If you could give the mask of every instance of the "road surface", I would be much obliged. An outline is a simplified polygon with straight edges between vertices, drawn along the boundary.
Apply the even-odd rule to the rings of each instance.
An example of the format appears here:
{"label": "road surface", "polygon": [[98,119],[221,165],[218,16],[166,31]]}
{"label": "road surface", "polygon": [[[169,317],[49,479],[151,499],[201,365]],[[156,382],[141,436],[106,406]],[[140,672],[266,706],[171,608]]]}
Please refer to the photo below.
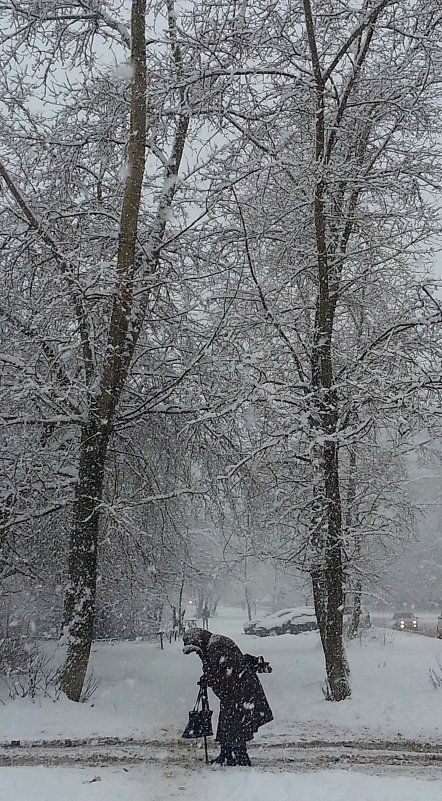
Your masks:
{"label": "road surface", "polygon": [[[433,612],[418,612],[416,613],[418,624],[418,633],[426,636],[433,637],[437,637],[437,623],[438,611]],[[371,621],[374,626],[389,628],[393,628],[393,612],[384,613],[380,612],[370,612]]]}

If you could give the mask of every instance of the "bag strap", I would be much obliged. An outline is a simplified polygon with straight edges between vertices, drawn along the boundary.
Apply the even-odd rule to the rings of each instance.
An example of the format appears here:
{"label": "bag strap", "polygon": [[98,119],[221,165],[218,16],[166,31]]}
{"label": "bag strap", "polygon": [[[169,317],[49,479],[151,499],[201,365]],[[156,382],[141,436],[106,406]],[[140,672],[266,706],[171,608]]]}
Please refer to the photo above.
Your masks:
{"label": "bag strap", "polygon": [[198,711],[200,703],[202,704],[202,691],[200,687],[194,707],[193,710],[194,711]]}
{"label": "bag strap", "polygon": [[200,689],[201,702],[202,710],[209,710],[209,702],[208,698],[207,687],[205,686]]}
{"label": "bag strap", "polygon": [[207,690],[207,686],[201,686],[199,690],[196,701],[194,706],[193,711],[198,711],[201,703],[201,710],[208,710],[209,706]]}

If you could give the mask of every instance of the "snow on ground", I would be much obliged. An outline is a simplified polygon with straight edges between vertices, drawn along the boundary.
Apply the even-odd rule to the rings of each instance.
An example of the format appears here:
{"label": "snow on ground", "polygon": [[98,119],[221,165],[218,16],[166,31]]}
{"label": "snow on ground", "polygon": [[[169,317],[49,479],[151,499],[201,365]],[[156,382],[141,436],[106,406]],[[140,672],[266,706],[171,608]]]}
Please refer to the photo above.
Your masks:
{"label": "snow on ground", "polygon": [[[211,621],[211,630],[231,635],[244,651],[262,655],[272,663],[275,672],[261,676],[276,719],[255,738],[260,745],[316,739],[342,741],[374,739],[440,741],[442,689],[434,690],[428,678],[429,667],[437,669],[437,657],[442,661],[442,641],[421,636],[377,628],[347,646],[352,673],[352,698],[336,705],[325,701],[321,691],[324,675],[323,657],[317,632],[260,639],[242,634],[243,612],[225,609]],[[279,771],[269,763],[250,769],[205,767],[202,758],[196,769],[163,760],[161,764],[128,765],[114,764],[82,767],[78,766],[1,767],[0,772],[0,799],[10,801],[107,801],[225,801],[267,801],[274,798],[280,801],[405,801],[435,801],[441,797],[439,783],[428,778],[392,775],[374,776],[353,770]],[[166,741],[173,754],[174,740],[179,738],[196,694],[200,663],[195,655],[184,656],[181,643],[166,644],[162,651],[157,643],[129,642],[95,644],[91,661],[95,676],[101,682],[93,701],[79,706],[64,699],[56,703],[46,699],[34,704],[25,699],[0,705],[0,742],[103,736]],[[215,713],[218,708],[212,696]]]}
{"label": "snow on ground", "polygon": [[198,772],[184,771],[176,768],[164,769],[150,767],[133,767],[124,771],[119,768],[92,769],[66,768],[1,768],[0,773],[0,798],[6,801],[103,801],[222,801],[268,801],[273,798],[282,801],[381,801],[440,801],[440,782],[406,777],[375,777],[349,771],[322,771],[302,774],[265,772],[253,769],[215,769],[203,768]]}
{"label": "snow on ground", "polygon": [[[440,740],[442,723],[442,688],[434,689],[429,680],[429,668],[438,669],[437,658],[442,661],[442,641],[414,634],[375,628],[347,646],[351,672],[352,698],[338,704],[326,702],[321,691],[325,672],[318,632],[264,638],[242,634],[244,615],[240,610],[225,609],[210,622],[212,631],[231,635],[245,652],[264,655],[274,667],[274,673],[260,676],[276,718],[270,725],[263,727],[256,738],[258,742],[317,738],[338,740],[355,738]],[[123,642],[119,643],[97,643],[93,648],[92,667],[100,685],[93,700],[86,704],[75,704],[65,699],[55,703],[48,699],[33,704],[27,699],[8,702],[0,708],[0,741],[104,736],[170,740],[179,737],[196,696],[196,681],[200,674],[200,661],[196,655],[183,655],[181,642],[166,644],[162,651],[157,643]],[[217,701],[212,694],[213,709],[217,712]]]}

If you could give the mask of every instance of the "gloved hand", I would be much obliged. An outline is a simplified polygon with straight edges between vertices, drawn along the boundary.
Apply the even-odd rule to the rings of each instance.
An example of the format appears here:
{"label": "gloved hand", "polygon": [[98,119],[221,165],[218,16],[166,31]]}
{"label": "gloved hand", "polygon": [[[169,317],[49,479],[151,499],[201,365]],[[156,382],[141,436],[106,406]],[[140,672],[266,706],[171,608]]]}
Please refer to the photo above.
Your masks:
{"label": "gloved hand", "polygon": [[257,668],[257,672],[260,673],[269,673],[273,672],[273,670],[269,663],[265,661],[263,656],[259,656],[258,659]]}

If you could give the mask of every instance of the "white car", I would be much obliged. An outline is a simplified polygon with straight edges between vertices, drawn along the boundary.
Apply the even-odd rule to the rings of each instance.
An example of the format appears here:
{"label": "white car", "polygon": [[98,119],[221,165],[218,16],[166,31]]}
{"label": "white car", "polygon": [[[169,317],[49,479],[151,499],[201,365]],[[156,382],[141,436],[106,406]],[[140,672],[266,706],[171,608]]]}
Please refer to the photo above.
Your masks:
{"label": "white car", "polygon": [[318,625],[314,608],[305,606],[288,609],[284,609],[259,620],[252,621],[244,625],[244,632],[262,637],[289,633],[296,634],[306,631],[310,631],[318,629]]}

